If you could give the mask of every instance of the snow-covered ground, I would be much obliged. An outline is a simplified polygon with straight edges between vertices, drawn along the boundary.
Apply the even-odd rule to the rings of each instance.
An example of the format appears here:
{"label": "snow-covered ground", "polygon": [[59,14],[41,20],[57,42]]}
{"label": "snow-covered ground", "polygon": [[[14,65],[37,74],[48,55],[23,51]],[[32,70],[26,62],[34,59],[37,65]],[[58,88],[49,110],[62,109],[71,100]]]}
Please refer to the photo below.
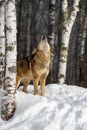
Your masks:
{"label": "snow-covered ground", "polygon": [[[3,121],[0,117],[0,130],[87,130],[87,89],[81,88],[82,87],[64,85],[50,84],[45,87],[45,96],[43,97],[39,94],[35,96],[33,94],[33,86],[31,85],[29,85],[28,90],[29,91],[27,94],[22,92],[21,89],[17,91],[16,96],[16,111],[13,117],[8,121]],[[3,93],[1,89],[0,91],[0,105],[1,107],[2,93]]]}

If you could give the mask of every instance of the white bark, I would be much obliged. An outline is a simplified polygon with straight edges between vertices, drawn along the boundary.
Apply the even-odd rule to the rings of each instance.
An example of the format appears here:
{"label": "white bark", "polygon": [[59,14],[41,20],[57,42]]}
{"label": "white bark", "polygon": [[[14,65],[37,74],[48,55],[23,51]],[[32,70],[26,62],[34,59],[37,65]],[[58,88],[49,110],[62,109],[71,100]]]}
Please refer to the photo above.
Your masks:
{"label": "white bark", "polygon": [[69,15],[68,8],[68,4],[67,0],[63,0],[62,3],[62,8],[63,22],[62,20],[63,24],[63,27],[61,40],[61,44],[60,57],[59,68],[58,81],[61,85],[62,84],[65,82],[66,74],[67,60],[68,53],[69,41],[70,35],[72,28],[73,25],[75,21],[78,10],[79,1],[81,0],[74,0],[73,6],[72,8],[72,12],[70,13],[70,17]]}
{"label": "white bark", "polygon": [[7,120],[13,116],[15,109],[15,90],[16,86],[15,88],[16,78],[16,51],[17,53],[16,48],[16,15],[15,4],[15,0],[6,0],[6,65],[5,80],[5,93],[3,97],[2,106],[2,118],[3,120]]}
{"label": "white bark", "polygon": [[4,1],[2,2],[1,0],[0,7],[0,88],[4,87],[3,86],[4,76],[4,70],[5,68],[4,69],[5,63],[5,14],[4,16],[5,12],[5,2]]}

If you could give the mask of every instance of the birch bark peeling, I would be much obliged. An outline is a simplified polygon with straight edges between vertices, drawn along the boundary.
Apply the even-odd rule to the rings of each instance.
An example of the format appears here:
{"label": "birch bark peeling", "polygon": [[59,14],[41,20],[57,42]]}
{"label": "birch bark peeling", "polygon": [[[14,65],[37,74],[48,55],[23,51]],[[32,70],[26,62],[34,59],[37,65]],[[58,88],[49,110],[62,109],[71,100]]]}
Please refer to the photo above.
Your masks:
{"label": "birch bark peeling", "polygon": [[16,13],[15,4],[15,0],[6,0],[6,63],[5,78],[5,93],[3,97],[2,104],[1,116],[3,120],[7,120],[11,118],[14,114],[15,108],[15,90],[16,86],[15,88],[16,78],[16,54],[17,56],[16,51],[17,53],[16,48]]}
{"label": "birch bark peeling", "polygon": [[[62,3],[62,15],[63,19],[62,23],[63,21],[62,26],[62,31],[61,44],[60,55],[59,68],[58,79],[58,83],[61,84],[65,83],[66,75],[67,60],[68,53],[69,41],[70,35],[72,28],[73,25],[75,21],[78,10],[79,11],[78,7],[79,3],[80,0],[74,0],[74,1],[71,13],[68,12],[68,4],[67,0],[63,0]],[[70,17],[69,15],[70,13]]]}
{"label": "birch bark peeling", "polygon": [[4,68],[5,64],[5,14],[4,16],[5,12],[5,1],[1,1],[0,4],[0,88],[3,88],[4,75],[4,71],[5,67]]}

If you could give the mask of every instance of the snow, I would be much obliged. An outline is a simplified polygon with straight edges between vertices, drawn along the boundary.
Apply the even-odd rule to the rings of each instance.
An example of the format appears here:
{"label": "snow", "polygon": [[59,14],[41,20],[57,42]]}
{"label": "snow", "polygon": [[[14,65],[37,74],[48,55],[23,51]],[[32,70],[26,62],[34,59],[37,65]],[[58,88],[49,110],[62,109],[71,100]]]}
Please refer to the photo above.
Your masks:
{"label": "snow", "polygon": [[[0,130],[87,130],[87,89],[76,86],[64,85],[52,84],[50,84],[45,86],[45,95],[44,97],[40,96],[40,88],[38,95],[33,95],[33,86],[31,85],[28,86],[28,93],[25,93],[21,91],[22,89],[22,87],[20,87],[16,94],[16,111],[13,117],[8,121],[3,121],[0,117]],[[0,105],[1,107],[1,103],[3,92],[4,91],[0,90]]]}

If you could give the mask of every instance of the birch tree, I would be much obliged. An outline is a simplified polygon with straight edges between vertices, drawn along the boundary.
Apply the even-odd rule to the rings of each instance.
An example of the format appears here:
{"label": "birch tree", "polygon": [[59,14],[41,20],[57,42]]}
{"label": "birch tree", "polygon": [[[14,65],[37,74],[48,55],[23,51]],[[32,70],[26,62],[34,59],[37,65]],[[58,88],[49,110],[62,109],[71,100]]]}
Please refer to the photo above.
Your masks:
{"label": "birch tree", "polygon": [[50,0],[49,11],[49,41],[51,48],[51,65],[50,69],[51,67],[50,74],[50,81],[53,82],[53,70],[54,56],[54,46],[55,32],[55,12],[56,0]]}
{"label": "birch tree", "polygon": [[4,76],[4,71],[5,67],[4,69],[5,63],[5,1],[0,1],[0,88],[4,87],[3,86]]}
{"label": "birch tree", "polygon": [[5,78],[5,92],[3,97],[2,104],[1,116],[3,120],[7,120],[12,117],[15,111],[15,90],[16,86],[15,88],[16,78],[16,13],[15,4],[15,0],[6,0],[6,63]]}
{"label": "birch tree", "polygon": [[62,32],[61,41],[60,56],[59,66],[58,81],[61,85],[62,84],[65,82],[66,74],[67,60],[68,53],[69,41],[70,35],[72,28],[73,25],[75,21],[78,10],[79,11],[78,7],[79,3],[80,0],[74,0],[73,3],[72,9],[70,13],[69,14],[68,5],[68,1],[66,0],[62,0],[62,22],[61,20],[62,24]]}

